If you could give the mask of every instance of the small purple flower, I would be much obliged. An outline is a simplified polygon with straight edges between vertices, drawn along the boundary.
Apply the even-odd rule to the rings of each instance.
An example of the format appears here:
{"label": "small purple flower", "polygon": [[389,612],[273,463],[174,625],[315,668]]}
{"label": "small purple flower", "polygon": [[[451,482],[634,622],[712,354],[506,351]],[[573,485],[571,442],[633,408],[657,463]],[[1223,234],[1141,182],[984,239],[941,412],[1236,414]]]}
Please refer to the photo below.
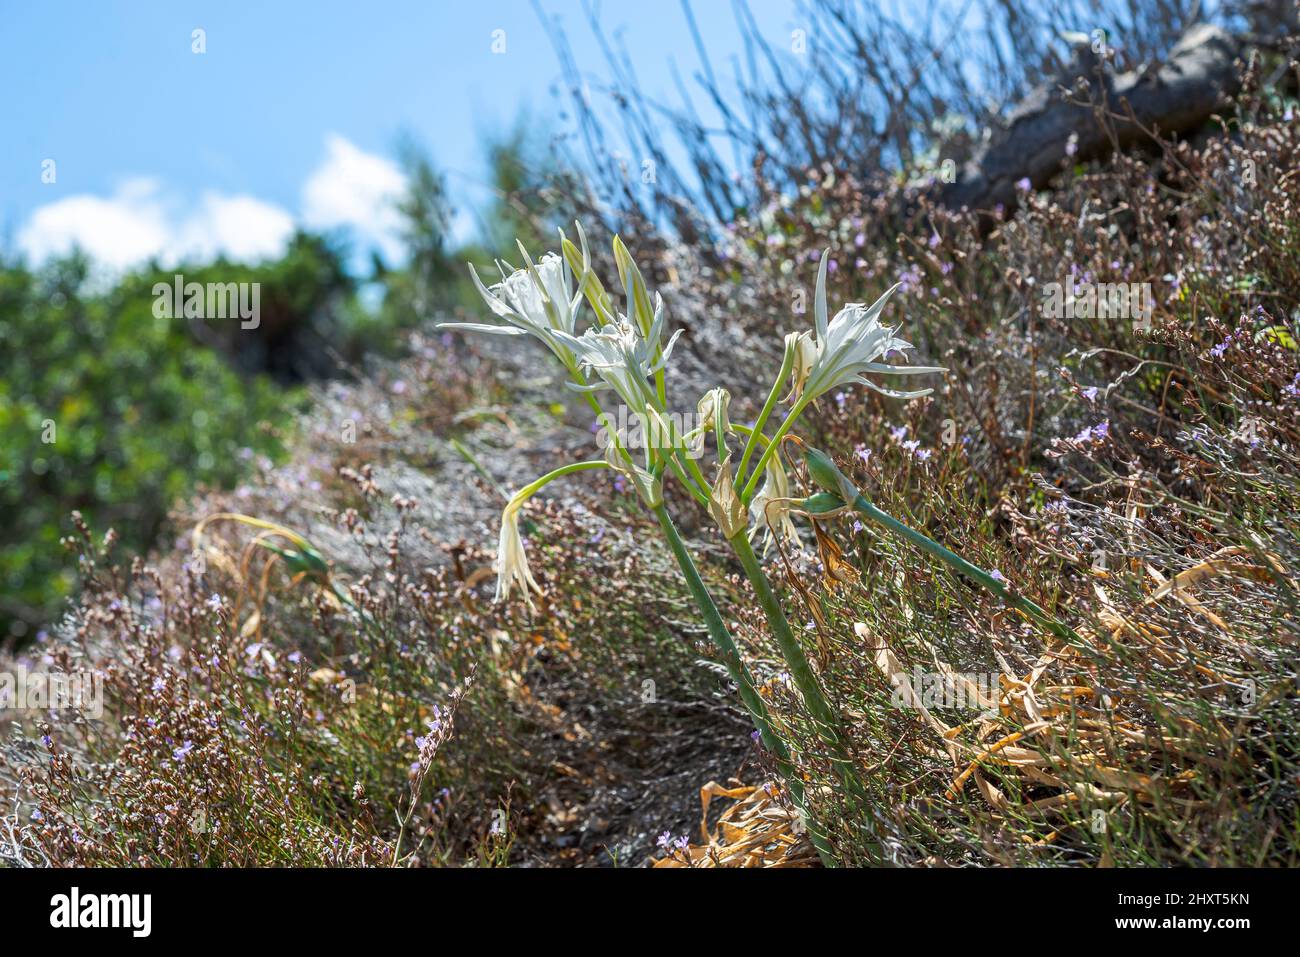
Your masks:
{"label": "small purple flower", "polygon": [[183,763],[188,755],[192,751],[194,746],[191,740],[186,739],[181,747],[174,749],[173,754],[174,759],[179,763]]}
{"label": "small purple flower", "polygon": [[1095,401],[1099,391],[1097,387],[1088,387],[1082,390],[1082,394],[1090,403]]}
{"label": "small purple flower", "polygon": [[855,447],[854,455],[861,460],[864,465],[868,464],[873,451],[861,444]]}
{"label": "small purple flower", "polygon": [[990,572],[990,577],[1004,584],[1008,581],[1003,574],[996,568]]}
{"label": "small purple flower", "polygon": [[658,836],[657,843],[658,847],[665,849],[669,847],[672,841],[672,834],[668,831],[664,831]]}
{"label": "small purple flower", "polygon": [[890,434],[894,441],[898,442],[902,441],[908,430],[908,426],[904,425],[896,427],[890,427]]}
{"label": "small purple flower", "polygon": [[1032,183],[1028,177],[1024,177],[1016,182],[1016,189],[1022,192],[1029,192],[1032,188]]}
{"label": "small purple flower", "polygon": [[911,293],[920,288],[921,282],[921,271],[919,265],[914,263],[906,270],[899,274],[898,279],[898,283],[902,292],[906,295]]}

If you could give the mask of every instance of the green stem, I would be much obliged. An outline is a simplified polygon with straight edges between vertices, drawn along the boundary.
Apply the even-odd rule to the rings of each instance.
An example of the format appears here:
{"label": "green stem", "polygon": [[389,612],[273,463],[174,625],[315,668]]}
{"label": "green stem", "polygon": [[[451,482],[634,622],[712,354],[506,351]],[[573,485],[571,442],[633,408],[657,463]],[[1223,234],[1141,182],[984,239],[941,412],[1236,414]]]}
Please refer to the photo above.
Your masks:
{"label": "green stem", "polygon": [[803,783],[793,765],[788,747],[773,729],[769,713],[719,611],[678,531],[664,505],[652,508],[703,618],[710,636],[729,674],[738,687],[741,698],[765,746],[775,757],[778,768],[797,808],[805,819],[810,838],[823,864],[828,867],[835,867],[835,860],[823,829],[808,812]]}
{"label": "green stem", "polygon": [[778,400],[779,393],[789,375],[793,365],[794,357],[794,350],[787,347],[780,371],[748,438],[736,474],[738,483],[743,483],[747,465],[754,450],[757,439],[762,436],[763,430],[770,415]]}
{"label": "green stem", "polygon": [[603,468],[611,468],[610,464],[603,460],[592,460],[569,464],[555,469],[530,483],[522,488],[511,497],[511,502],[526,500],[550,482],[564,476],[581,471]]}
{"label": "green stem", "polygon": [[729,541],[746,572],[795,683],[816,726],[818,735],[830,750],[830,758],[840,781],[863,816],[870,839],[870,854],[880,863],[884,858],[875,836],[876,828],[867,793],[857,774],[842,737],[840,717],[825,698],[820,685],[763,571],[748,539],[747,532],[743,530]]}
{"label": "green stem", "polygon": [[[707,505],[707,494],[698,487],[698,482],[692,482],[678,462],[670,458],[668,463],[684,486],[700,505]],[[610,439],[622,459],[632,468],[636,467],[630,453],[622,445],[615,434],[611,432]],[[584,396],[599,422],[604,414],[602,405],[591,392],[583,392]],[[566,361],[565,365],[573,381],[579,385],[586,385],[575,363]]]}
{"label": "green stem", "polygon": [[768,444],[740,494],[741,501],[748,506],[758,482],[764,473],[767,463],[780,445],[781,441],[793,426],[808,403],[805,398],[801,398],[794,403],[789,413]]}

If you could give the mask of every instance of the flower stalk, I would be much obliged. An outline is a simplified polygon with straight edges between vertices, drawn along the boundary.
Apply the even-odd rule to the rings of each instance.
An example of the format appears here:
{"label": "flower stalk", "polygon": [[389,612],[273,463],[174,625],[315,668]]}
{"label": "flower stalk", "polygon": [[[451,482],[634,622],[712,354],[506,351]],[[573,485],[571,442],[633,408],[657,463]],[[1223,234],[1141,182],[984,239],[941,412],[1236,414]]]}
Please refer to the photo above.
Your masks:
{"label": "flower stalk", "polygon": [[886,863],[880,844],[868,795],[845,744],[841,718],[826,698],[819,682],[780,605],[746,535],[741,533],[730,539],[730,543],[740,561],[767,619],[796,687],[803,698],[805,706],[814,720],[818,736],[829,752],[829,757],[838,779],[851,798],[869,838],[870,854],[878,864]]}
{"label": "flower stalk", "polygon": [[711,595],[701,577],[691,555],[663,504],[652,509],[705,622],[710,637],[722,661],[734,683],[764,745],[773,755],[796,808],[804,818],[810,838],[823,864],[828,867],[835,866],[834,858],[823,829],[808,811],[803,783],[792,763],[789,750],[783,739],[774,731],[768,710]]}

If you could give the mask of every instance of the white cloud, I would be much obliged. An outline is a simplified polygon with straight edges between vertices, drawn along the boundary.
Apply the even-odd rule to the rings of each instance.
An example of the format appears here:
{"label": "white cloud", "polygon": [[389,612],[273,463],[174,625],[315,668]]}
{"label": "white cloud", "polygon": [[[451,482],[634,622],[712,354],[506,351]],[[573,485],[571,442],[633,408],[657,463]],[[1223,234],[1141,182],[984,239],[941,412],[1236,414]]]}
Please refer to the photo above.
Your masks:
{"label": "white cloud", "polygon": [[18,247],[37,263],[80,247],[101,265],[120,271],[155,257],[167,266],[186,258],[209,259],[220,253],[239,261],[251,261],[281,253],[293,231],[293,218],[280,208],[248,196],[204,193],[195,209],[179,216],[155,179],[139,178],[123,182],[108,199],[80,193],[38,208],[17,234]]}
{"label": "white cloud", "polygon": [[234,260],[247,262],[277,256],[283,251],[294,230],[294,222],[289,213],[279,207],[246,195],[228,196],[209,192],[202,195],[198,212],[182,225],[180,245],[197,259],[207,259],[221,253]]}
{"label": "white cloud", "polygon": [[[155,179],[142,177],[124,181],[108,198],[87,194],[72,195],[37,208],[17,232],[17,246],[36,264],[80,247],[102,266],[117,272],[156,258],[166,267],[185,259],[206,260],[220,254],[244,263],[280,255],[295,228],[295,218],[284,208],[249,195],[205,191],[189,209]],[[395,164],[380,156],[366,153],[341,136],[332,133],[326,140],[326,157],[307,179],[302,190],[302,223],[313,229],[346,229],[353,232],[362,250],[377,246],[391,263],[401,260],[400,219],[393,204],[405,188],[405,178]]]}
{"label": "white cloud", "polygon": [[303,220],[308,227],[318,229],[349,228],[366,244],[377,246],[390,262],[400,258],[403,250],[399,239],[400,219],[395,204],[406,187],[405,177],[396,165],[383,157],[366,153],[338,134],[330,134],[326,141],[326,159],[307,181],[303,190]]}
{"label": "white cloud", "polygon": [[97,261],[112,268],[121,269],[160,254],[167,248],[169,231],[164,210],[158,200],[158,183],[149,179],[135,179],[121,185],[111,198],[105,199],[87,194],[73,195],[38,208],[18,233],[17,242],[20,249],[37,262],[70,252],[74,246],[79,246]]}

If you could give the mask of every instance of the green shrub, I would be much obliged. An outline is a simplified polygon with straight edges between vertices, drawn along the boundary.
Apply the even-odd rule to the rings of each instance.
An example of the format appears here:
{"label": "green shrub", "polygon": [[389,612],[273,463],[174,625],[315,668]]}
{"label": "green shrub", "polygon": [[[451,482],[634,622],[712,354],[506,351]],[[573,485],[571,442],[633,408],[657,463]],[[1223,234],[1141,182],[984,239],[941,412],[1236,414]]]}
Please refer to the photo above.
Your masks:
{"label": "green shrub", "polygon": [[0,268],[0,534],[0,635],[21,638],[57,612],[57,604],[75,585],[75,564],[59,546],[71,510],[81,510],[99,529],[114,527],[129,547],[140,549],[151,543],[171,502],[198,483],[222,485],[234,482],[255,457],[279,452],[276,423],[286,421],[298,399],[263,376],[240,377],[218,353],[197,342],[183,320],[155,318],[152,288],[162,275],[134,274],[109,291],[94,291],[86,261],[76,257],[35,272],[14,263]]}

